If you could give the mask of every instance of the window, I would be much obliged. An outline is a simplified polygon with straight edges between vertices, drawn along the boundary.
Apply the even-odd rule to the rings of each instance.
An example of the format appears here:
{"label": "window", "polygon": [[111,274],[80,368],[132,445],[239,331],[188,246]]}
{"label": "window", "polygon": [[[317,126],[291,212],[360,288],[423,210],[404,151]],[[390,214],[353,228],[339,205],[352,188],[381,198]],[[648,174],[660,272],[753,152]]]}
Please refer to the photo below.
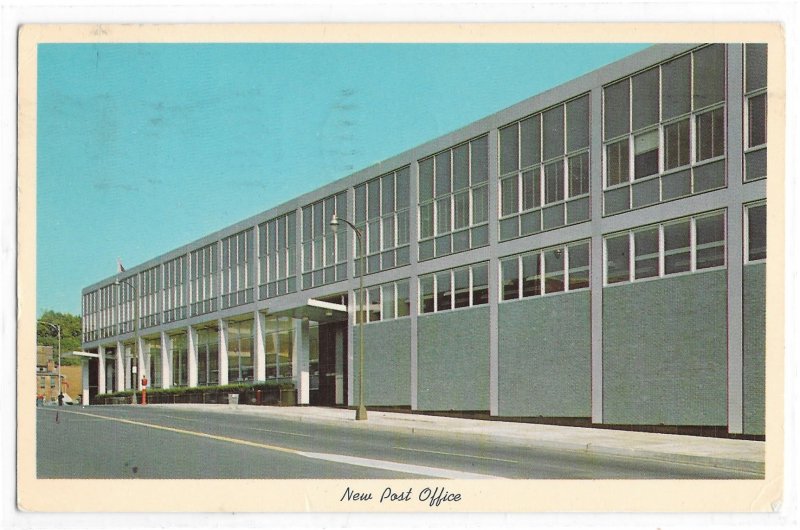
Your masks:
{"label": "window", "polygon": [[634,275],[635,279],[639,279],[657,276],[660,274],[659,261],[659,229],[656,227],[638,231],[634,233],[635,262]]}
{"label": "window", "polygon": [[[367,274],[409,264],[409,167],[404,167],[355,187],[355,224],[367,238],[367,257],[366,262]],[[421,231],[432,230],[432,209],[428,212],[421,212]],[[357,275],[361,263],[356,259],[355,270]]]}
{"label": "window", "polygon": [[500,204],[500,239],[504,240],[587,220],[589,216],[590,167],[589,162],[589,96],[584,95],[501,128],[499,136]]}
{"label": "window", "polygon": [[722,187],[725,181],[725,123],[725,45],[716,44],[706,46],[604,87],[603,97],[604,143],[604,213],[608,215]]}
{"label": "window", "polygon": [[519,261],[517,257],[513,257],[501,261],[501,269],[502,299],[507,300],[519,298]]}
{"label": "window", "polygon": [[[296,291],[296,213],[293,211],[259,225],[259,299],[278,296]],[[308,255],[309,263],[312,256]]]}
{"label": "window", "polygon": [[746,258],[747,262],[765,260],[767,256],[766,205],[765,203],[747,206],[745,210],[746,214]]}
{"label": "window", "polygon": [[172,358],[172,386],[177,387],[188,386],[188,359],[186,333],[182,333],[170,336],[169,341]]}
{"label": "window", "polygon": [[216,242],[190,253],[190,276],[189,281],[191,309],[192,315],[202,314],[218,310],[216,297],[218,293],[217,278],[219,266],[218,262],[219,246]]}
{"label": "window", "polygon": [[696,269],[702,269],[725,265],[725,218],[723,213],[718,213],[713,215],[704,217],[697,218],[695,222],[696,230]]}
{"label": "window", "polygon": [[621,282],[625,282],[630,280],[630,259],[629,248],[630,246],[628,233],[622,235],[606,238],[605,242],[606,252],[606,283],[611,284]]}
{"label": "window", "polygon": [[488,241],[488,183],[488,136],[482,136],[419,161],[419,259],[424,260],[487,245]]}
{"label": "window", "polygon": [[501,298],[503,301],[554,293],[588,288],[590,283],[589,266],[589,241],[582,241],[547,249],[507,257],[501,260],[500,265]]}
{"label": "window", "polygon": [[480,305],[488,303],[488,263],[482,263],[426,275],[419,277],[419,293],[420,313],[428,313],[445,311],[453,309]]}
{"label": "window", "polygon": [[252,257],[254,244],[252,230],[246,230],[222,240],[222,301],[223,309],[253,301],[252,287],[253,283]]}
{"label": "window", "polygon": [[164,322],[167,323],[186,318],[186,302],[184,293],[187,256],[180,256],[169,261],[164,264]]}
{"label": "window", "polygon": [[665,141],[665,149],[664,160],[665,170],[669,170],[688,165],[690,161],[689,124],[689,119],[684,119],[665,125],[664,129]]}
{"label": "window", "polygon": [[689,271],[691,267],[690,260],[690,225],[689,221],[682,221],[664,226],[664,273],[667,274]]}
{"label": "window", "polygon": [[744,177],[746,181],[766,177],[767,171],[767,55],[767,44],[749,43],[745,45],[745,131],[745,173]]}
{"label": "window", "polygon": [[150,327],[160,324],[161,302],[161,294],[162,274],[160,265],[148,269],[140,273],[141,284],[140,303],[140,318],[139,326],[143,328]]}
{"label": "window", "polygon": [[217,327],[206,327],[197,330],[197,354],[198,386],[214,385],[219,383],[219,335]]}
{"label": "window", "polygon": [[[346,263],[347,259],[347,234],[350,230],[339,230],[334,233],[329,223],[334,214],[342,218],[347,218],[346,192],[341,192],[302,208],[302,221],[303,285],[304,289],[343,280],[347,277]],[[356,258],[361,257],[361,249],[354,249]],[[355,259],[356,267],[361,263],[360,259]]]}
{"label": "window", "polygon": [[701,114],[697,116],[697,144],[696,148],[697,152],[697,160],[702,161],[724,155],[724,108],[718,108],[711,111]]}
{"label": "window", "polygon": [[660,277],[671,274],[691,272],[725,266],[725,211],[717,211],[686,218],[667,222],[605,237],[605,284],[610,285],[616,283]]}
{"label": "window", "polygon": [[606,147],[607,156],[607,185],[612,186],[623,183],[628,182],[629,178],[629,142],[627,138],[610,144]]}
{"label": "window", "polygon": [[657,174],[659,170],[659,142],[658,131],[654,130],[638,135],[634,137],[634,178],[638,179]]}
{"label": "window", "polygon": [[267,379],[279,379],[292,377],[292,366],[294,335],[294,329],[293,320],[288,317],[281,317],[269,316],[265,318],[264,339],[265,363],[266,367],[265,374]]}
{"label": "window", "polygon": [[227,332],[228,378],[229,383],[249,381],[253,381],[255,377],[254,370],[254,360],[255,352],[253,346],[254,321],[250,319],[237,322],[229,322]]}

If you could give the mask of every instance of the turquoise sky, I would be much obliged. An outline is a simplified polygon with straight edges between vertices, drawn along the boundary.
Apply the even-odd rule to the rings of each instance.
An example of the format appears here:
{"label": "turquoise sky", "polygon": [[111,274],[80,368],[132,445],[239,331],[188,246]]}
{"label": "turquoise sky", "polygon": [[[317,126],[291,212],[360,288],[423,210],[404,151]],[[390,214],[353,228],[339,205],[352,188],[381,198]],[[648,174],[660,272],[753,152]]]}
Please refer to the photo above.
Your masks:
{"label": "turquoise sky", "polygon": [[48,309],[79,314],[81,288],[115,273],[117,256],[128,268],[469,123],[646,47],[642,45],[490,45],[136,44],[46,44],[38,47],[37,276],[37,315]]}

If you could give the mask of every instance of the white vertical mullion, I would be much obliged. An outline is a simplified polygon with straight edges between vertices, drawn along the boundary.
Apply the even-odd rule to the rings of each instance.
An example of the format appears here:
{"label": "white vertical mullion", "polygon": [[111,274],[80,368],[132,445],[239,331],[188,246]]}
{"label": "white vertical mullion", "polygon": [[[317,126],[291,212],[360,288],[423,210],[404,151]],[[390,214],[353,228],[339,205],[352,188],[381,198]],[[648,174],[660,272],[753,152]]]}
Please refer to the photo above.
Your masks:
{"label": "white vertical mullion", "polygon": [[628,281],[630,282],[634,281],[635,277],[635,240],[633,231],[628,231],[629,247],[629,277]]}
{"label": "white vertical mullion", "polygon": [[565,292],[569,291],[569,246],[565,245],[563,250],[564,256],[564,290]]}
{"label": "white vertical mullion", "polygon": [[663,223],[658,225],[659,243],[659,277],[663,277],[665,274],[665,250],[664,227]]}
{"label": "white vertical mullion", "polygon": [[540,295],[545,295],[545,276],[546,276],[544,255],[544,251],[537,251],[537,259],[539,264],[539,268],[540,274],[539,273],[540,291]]}
{"label": "white vertical mullion", "polygon": [[696,269],[696,218],[692,217],[690,220],[690,271],[695,273]]}

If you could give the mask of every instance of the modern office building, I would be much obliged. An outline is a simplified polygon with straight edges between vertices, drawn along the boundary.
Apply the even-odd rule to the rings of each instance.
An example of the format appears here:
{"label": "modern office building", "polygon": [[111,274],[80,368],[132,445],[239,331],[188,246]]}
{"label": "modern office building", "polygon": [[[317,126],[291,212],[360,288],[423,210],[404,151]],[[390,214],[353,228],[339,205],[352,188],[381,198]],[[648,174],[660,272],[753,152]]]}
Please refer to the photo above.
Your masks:
{"label": "modern office building", "polygon": [[[654,46],[175,250],[86,287],[82,293],[84,350],[98,354],[89,367],[91,395],[142,386],[135,373],[148,375],[151,387],[198,386],[246,381],[289,380],[296,384],[298,404],[357,405],[359,394],[359,276],[364,269],[364,393],[367,406],[405,407],[415,411],[481,412],[494,416],[615,426],[707,428],[735,435],[764,435],[765,333],[767,46],[759,44],[669,45]],[[352,222],[363,236],[365,255],[362,261],[355,231],[342,222],[335,232],[329,221],[334,216]]]}

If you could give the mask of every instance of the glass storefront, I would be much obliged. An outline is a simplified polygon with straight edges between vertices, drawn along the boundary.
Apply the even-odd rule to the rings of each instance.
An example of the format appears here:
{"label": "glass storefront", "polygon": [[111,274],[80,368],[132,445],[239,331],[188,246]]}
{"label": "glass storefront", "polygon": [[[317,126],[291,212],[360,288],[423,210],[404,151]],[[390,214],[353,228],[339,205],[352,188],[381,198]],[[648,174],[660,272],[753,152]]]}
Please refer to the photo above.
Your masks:
{"label": "glass storefront", "polygon": [[229,383],[248,381],[254,381],[253,319],[241,321],[228,323],[228,337],[227,344],[228,366],[228,379]]}

